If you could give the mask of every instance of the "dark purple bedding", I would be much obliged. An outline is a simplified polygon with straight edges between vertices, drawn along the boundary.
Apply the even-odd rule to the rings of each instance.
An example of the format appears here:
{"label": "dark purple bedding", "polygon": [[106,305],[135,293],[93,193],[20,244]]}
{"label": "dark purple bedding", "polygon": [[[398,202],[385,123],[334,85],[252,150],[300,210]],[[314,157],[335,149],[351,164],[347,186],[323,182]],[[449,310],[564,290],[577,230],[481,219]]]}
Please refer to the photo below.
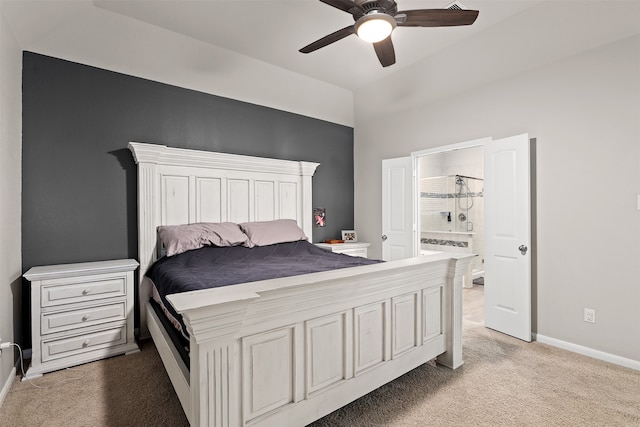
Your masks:
{"label": "dark purple bedding", "polygon": [[276,278],[293,276],[311,273],[378,263],[382,261],[334,253],[320,248],[306,241],[298,241],[259,247],[247,248],[242,246],[226,247],[206,247],[186,252],[170,257],[164,257],[155,262],[146,274],[153,282],[165,307],[171,312],[176,319],[180,319],[166,299],[166,295],[183,292]]}

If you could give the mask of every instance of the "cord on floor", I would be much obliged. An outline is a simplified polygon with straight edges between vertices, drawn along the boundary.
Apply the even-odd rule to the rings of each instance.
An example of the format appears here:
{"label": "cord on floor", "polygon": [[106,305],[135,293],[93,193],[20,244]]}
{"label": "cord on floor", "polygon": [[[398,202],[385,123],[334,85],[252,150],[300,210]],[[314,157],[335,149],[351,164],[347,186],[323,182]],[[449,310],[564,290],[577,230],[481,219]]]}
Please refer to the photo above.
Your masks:
{"label": "cord on floor", "polygon": [[22,381],[27,381],[34,387],[44,389],[52,388],[65,383],[83,379],[87,372],[78,369],[66,368],[66,370],[75,372],[79,372],[82,374],[77,377],[69,378],[59,381],[51,385],[44,386],[36,384],[32,380],[27,378],[24,368],[24,363],[23,352],[20,346],[15,343],[7,342],[0,344],[0,350],[9,348],[11,346],[15,346],[19,350],[20,358],[20,364],[22,376]]}

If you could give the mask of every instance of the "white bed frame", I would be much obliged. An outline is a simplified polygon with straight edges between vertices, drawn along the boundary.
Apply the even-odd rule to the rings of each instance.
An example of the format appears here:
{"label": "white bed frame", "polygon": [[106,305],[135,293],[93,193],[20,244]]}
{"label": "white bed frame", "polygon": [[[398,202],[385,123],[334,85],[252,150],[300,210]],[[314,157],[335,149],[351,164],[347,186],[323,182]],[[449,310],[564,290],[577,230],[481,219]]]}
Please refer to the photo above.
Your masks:
{"label": "white bed frame", "polygon": [[295,219],[308,236],[312,237],[312,176],[318,164],[170,148],[158,145],[131,142],[129,146],[138,165],[140,288],[140,336],[152,336],[191,426],[303,426],[339,408],[424,363],[437,357],[438,362],[454,369],[462,365],[462,279],[472,255],[438,255],[171,295],[167,299],[183,317],[190,335],[190,367],[185,366],[148,301],[151,287],[144,273],[157,256],[156,226],[209,221],[245,222],[287,218]]}

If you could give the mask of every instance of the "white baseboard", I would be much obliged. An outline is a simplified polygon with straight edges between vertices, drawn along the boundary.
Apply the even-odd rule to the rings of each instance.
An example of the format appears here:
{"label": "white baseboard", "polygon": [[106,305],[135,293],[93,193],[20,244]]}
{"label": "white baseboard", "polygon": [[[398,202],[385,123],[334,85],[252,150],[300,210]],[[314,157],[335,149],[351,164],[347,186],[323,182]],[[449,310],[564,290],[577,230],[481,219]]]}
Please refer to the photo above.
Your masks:
{"label": "white baseboard", "polygon": [[638,361],[622,357],[583,346],[564,341],[538,334],[534,334],[534,340],[546,344],[590,357],[607,362],[629,368],[640,371],[640,361]]}
{"label": "white baseboard", "polygon": [[5,383],[0,391],[0,407],[1,407],[5,399],[8,394],[12,384],[15,379],[16,375],[16,368],[14,367],[10,372]]}

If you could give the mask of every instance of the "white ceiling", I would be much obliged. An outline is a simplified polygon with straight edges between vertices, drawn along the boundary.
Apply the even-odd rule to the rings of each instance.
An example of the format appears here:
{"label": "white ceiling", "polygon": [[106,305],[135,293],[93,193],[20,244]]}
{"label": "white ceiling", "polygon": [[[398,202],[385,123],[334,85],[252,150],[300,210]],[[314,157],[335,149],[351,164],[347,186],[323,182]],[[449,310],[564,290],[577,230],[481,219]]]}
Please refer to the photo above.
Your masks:
{"label": "white ceiling", "polygon": [[[452,59],[451,70],[460,66],[460,56],[473,57],[476,64],[489,67],[478,62],[476,58],[494,58],[507,55],[502,46],[510,42],[508,56],[512,63],[544,63],[627,36],[640,33],[640,0],[609,0],[605,1],[575,0],[461,0],[466,8],[479,10],[479,17],[472,26],[441,28],[397,28],[393,34],[397,63],[387,68],[381,67],[371,45],[353,35],[310,54],[299,53],[298,49],[330,33],[354,22],[349,14],[316,0],[77,0],[0,0],[16,36],[27,51],[30,44],[74,20],[82,20],[93,9],[144,22],[352,91],[395,74],[413,65],[432,68],[444,58]],[[447,7],[453,0],[397,0],[400,10]],[[501,61],[501,68],[508,66],[509,61]],[[503,68],[501,75],[509,74]]]}
{"label": "white ceiling", "polygon": [[[326,35],[354,23],[351,15],[317,0],[270,1],[266,0],[233,0],[229,1],[211,0],[95,0],[94,4],[98,7],[173,31],[305,75],[352,90],[406,67],[465,38],[470,37],[540,2],[527,0],[464,0],[466,8],[481,10],[478,19],[472,26],[441,28],[397,28],[392,37],[396,53],[397,63],[385,69],[379,63],[372,46],[353,35],[310,54],[298,53],[300,48]],[[453,0],[398,0],[400,10],[447,7]]]}

